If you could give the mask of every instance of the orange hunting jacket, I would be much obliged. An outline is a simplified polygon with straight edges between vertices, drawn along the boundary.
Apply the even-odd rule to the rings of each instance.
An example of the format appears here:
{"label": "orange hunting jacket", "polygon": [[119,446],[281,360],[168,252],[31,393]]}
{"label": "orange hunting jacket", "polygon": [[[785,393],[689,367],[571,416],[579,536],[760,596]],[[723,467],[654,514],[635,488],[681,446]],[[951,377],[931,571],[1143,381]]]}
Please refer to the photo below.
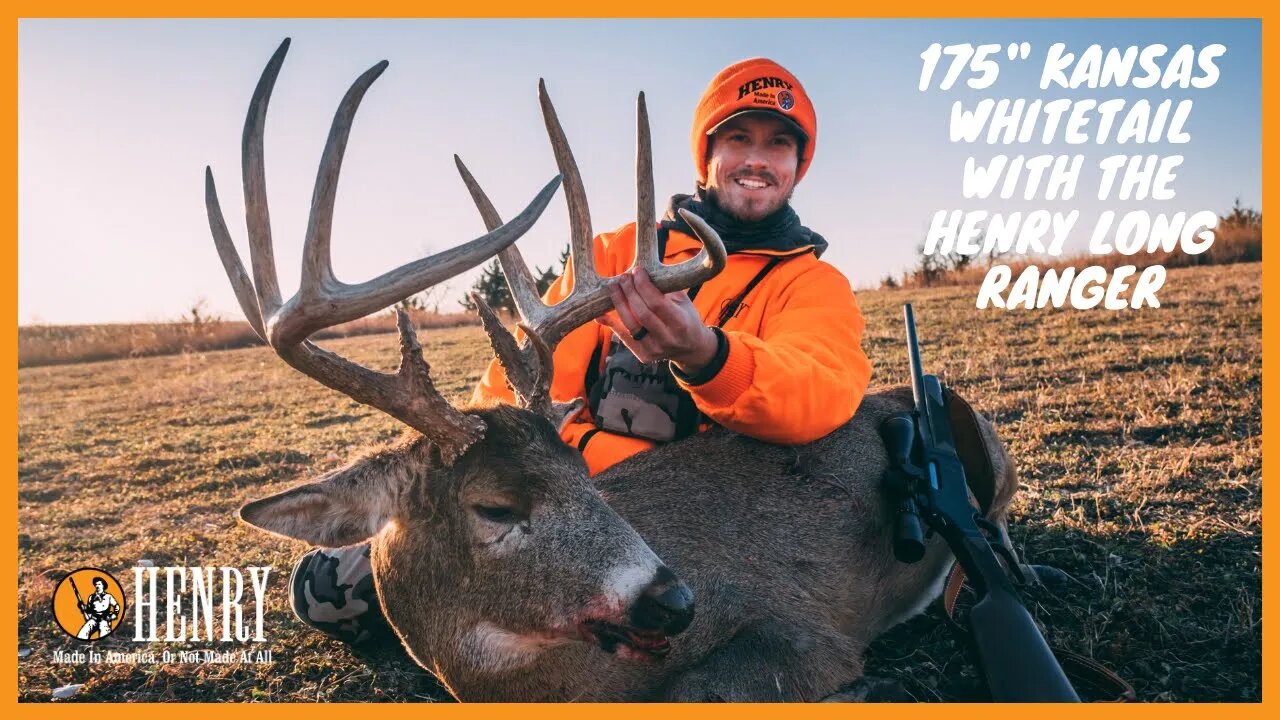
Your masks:
{"label": "orange hunting jacket", "polygon": [[[707,418],[734,431],[771,443],[798,444],[814,441],[849,421],[863,398],[872,368],[860,345],[865,324],[847,278],[833,266],[819,260],[808,247],[788,252],[745,250],[729,255],[724,271],[704,284],[693,303],[709,326],[773,256],[793,255],[773,268],[744,300],[738,312],[722,326],[730,348],[725,364],[714,377],[699,386],[680,383]],[[587,397],[587,367],[598,345],[607,353],[612,330],[590,322],[568,333],[553,353],[555,366],[551,394],[557,402]],[[561,432],[563,440],[581,451],[592,475],[635,454],[654,447],[654,442],[597,429],[587,409]],[[617,276],[631,267],[635,251],[635,223],[595,237],[594,254],[597,271],[603,276]],[[501,365],[495,358],[482,377],[471,398],[476,405],[515,401]],[[672,229],[666,245],[664,263],[673,264],[692,258],[702,247],[697,240]],[[569,267],[543,297],[551,305],[572,292],[573,272]]]}

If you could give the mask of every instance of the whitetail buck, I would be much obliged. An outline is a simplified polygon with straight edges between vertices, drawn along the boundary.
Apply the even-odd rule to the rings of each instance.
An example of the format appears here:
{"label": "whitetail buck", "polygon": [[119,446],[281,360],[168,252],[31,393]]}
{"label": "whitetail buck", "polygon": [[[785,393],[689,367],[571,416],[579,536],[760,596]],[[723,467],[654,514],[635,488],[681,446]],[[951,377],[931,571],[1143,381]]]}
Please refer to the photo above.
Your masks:
{"label": "whitetail buck", "polygon": [[[776,447],[718,428],[640,455],[590,480],[581,456],[561,442],[556,427],[576,407],[551,402],[551,349],[570,329],[610,309],[610,297],[593,267],[590,224],[582,182],[545,90],[540,97],[570,209],[575,292],[554,308],[542,304],[512,242],[534,222],[556,187],[553,180],[523,213],[504,226],[468,172],[458,164],[491,232],[476,241],[353,287],[334,280],[327,252],[336,181],[352,117],[365,90],[386,65],[381,62],[356,81],[339,107],[321,163],[306,240],[301,286],[296,297],[281,303],[273,264],[262,162],[263,121],[269,97],[289,41],[270,60],[251,102],[243,138],[244,187],[254,282],[249,281],[230,239],[208,174],[206,196],[215,243],[250,324],[286,362],[330,387],[391,414],[422,433],[394,448],[368,455],[316,481],[243,506],[240,518],[268,531],[330,548],[371,540],[375,583],[388,619],[415,660],[467,700],[818,700],[861,676],[863,653],[871,640],[936,597],[951,555],[935,537],[922,561],[908,566],[893,559],[889,508],[879,486],[889,463],[877,430],[883,419],[912,407],[908,388],[869,394],[850,423],[814,444]],[[308,343],[311,332],[385,307],[499,253],[521,314],[524,340],[518,343],[482,303],[482,316],[522,407],[453,409],[434,389],[409,319],[400,314],[402,363],[398,374],[377,374]],[[677,266],[663,266],[657,257],[649,130],[641,94],[639,106],[637,255],[664,293],[691,286],[723,268],[725,249],[712,229],[693,215],[684,216],[705,244],[701,254]],[[1012,466],[988,423],[976,421],[996,481],[989,516],[1002,520],[1014,489]]]}

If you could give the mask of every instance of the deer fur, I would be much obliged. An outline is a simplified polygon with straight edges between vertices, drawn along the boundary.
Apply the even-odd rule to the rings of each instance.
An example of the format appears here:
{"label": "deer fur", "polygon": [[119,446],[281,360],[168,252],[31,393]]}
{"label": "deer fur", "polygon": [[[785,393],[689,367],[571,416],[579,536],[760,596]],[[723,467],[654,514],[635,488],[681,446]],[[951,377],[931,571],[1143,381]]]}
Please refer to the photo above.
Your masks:
{"label": "deer fur", "polygon": [[[449,467],[422,437],[363,458],[308,484],[244,506],[242,518],[267,530],[327,546],[371,540],[375,581],[386,615],[415,661],[439,675],[462,699],[491,701],[654,700],[796,701],[821,699],[862,676],[862,655],[875,636],[923,609],[939,592],[952,556],[939,538],[932,538],[923,561],[903,565],[892,556],[890,508],[880,488],[889,463],[877,430],[883,419],[912,407],[910,389],[898,388],[869,393],[851,422],[812,444],[794,447],[771,445],[719,428],[643,453],[591,479],[579,455],[561,442],[548,419],[508,405],[472,410],[490,428],[485,437]],[[591,617],[621,622],[645,581],[667,567],[692,590],[697,608],[688,629],[670,639],[670,654],[658,658],[605,650],[578,630]],[[978,420],[996,466],[996,496],[988,516],[1002,523],[1016,487],[1012,464],[988,422]],[[506,524],[489,522],[472,510],[476,504],[505,502],[522,509],[528,520]]]}

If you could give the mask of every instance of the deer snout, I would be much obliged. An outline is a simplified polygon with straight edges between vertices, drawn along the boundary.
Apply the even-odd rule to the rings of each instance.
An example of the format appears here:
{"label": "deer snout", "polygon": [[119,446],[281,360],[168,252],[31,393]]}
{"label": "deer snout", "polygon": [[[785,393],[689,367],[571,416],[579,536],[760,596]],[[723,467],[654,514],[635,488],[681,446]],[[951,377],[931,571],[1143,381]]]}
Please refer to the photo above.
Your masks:
{"label": "deer snout", "polygon": [[650,583],[646,586],[633,606],[629,624],[639,629],[659,631],[668,636],[676,635],[685,630],[692,621],[694,614],[694,598],[691,589],[684,583],[666,566],[661,566]]}

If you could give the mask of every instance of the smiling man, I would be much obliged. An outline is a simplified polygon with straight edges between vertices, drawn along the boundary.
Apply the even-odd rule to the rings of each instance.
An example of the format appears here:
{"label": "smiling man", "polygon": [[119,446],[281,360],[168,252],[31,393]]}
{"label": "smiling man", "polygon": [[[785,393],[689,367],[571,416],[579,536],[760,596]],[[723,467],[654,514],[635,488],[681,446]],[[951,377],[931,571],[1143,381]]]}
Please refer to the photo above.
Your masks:
{"label": "smiling man", "polygon": [[[616,311],[569,333],[555,350],[552,395],[558,401],[586,398],[587,408],[560,431],[563,440],[581,451],[592,474],[661,443],[680,439],[716,423],[764,441],[786,444],[811,443],[850,420],[868,385],[871,367],[860,346],[864,323],[847,278],[819,258],[827,246],[826,239],[802,225],[788,200],[810,165],[816,145],[816,116],[805,90],[792,74],[772,60],[754,58],[726,67],[711,82],[695,110],[691,141],[698,186],[694,195],[673,195],[657,234],[665,264],[682,262],[702,248],[676,210],[691,209],[716,229],[730,254],[722,273],[687,292],[661,294],[643,270],[629,271],[635,252],[635,223],[594,238],[594,259],[601,276],[608,276]],[[371,639],[392,640],[375,596],[367,544],[333,550],[317,548],[302,558],[293,573],[291,599],[296,614],[311,626],[349,642]],[[500,363],[493,361],[472,396],[475,403],[515,402]],[[544,296],[552,305],[571,294],[573,273],[570,267]]]}
{"label": "smiling man", "polygon": [[[697,181],[696,194],[673,196],[658,232],[665,264],[677,263],[695,255],[701,246],[676,211],[685,207],[709,222],[720,234],[730,255],[724,272],[689,292],[661,294],[642,269],[629,270],[634,257],[635,223],[595,238],[595,261],[600,274],[615,276],[609,287],[617,310],[567,335],[555,352],[554,399],[586,398],[588,410],[562,430],[563,440],[581,450],[593,474],[658,443],[677,440],[715,423],[765,441],[795,445],[816,440],[851,419],[868,385],[871,367],[860,346],[864,323],[849,283],[837,269],[819,259],[828,242],[803,225],[788,201],[813,160],[817,136],[816,113],[802,85],[789,71],[769,59],[753,58],[729,66],[713,77],[694,113],[691,142]],[[493,362],[472,397],[475,401],[512,400],[500,364]],[[572,271],[567,271],[546,293],[548,303],[559,301],[572,291]]]}

